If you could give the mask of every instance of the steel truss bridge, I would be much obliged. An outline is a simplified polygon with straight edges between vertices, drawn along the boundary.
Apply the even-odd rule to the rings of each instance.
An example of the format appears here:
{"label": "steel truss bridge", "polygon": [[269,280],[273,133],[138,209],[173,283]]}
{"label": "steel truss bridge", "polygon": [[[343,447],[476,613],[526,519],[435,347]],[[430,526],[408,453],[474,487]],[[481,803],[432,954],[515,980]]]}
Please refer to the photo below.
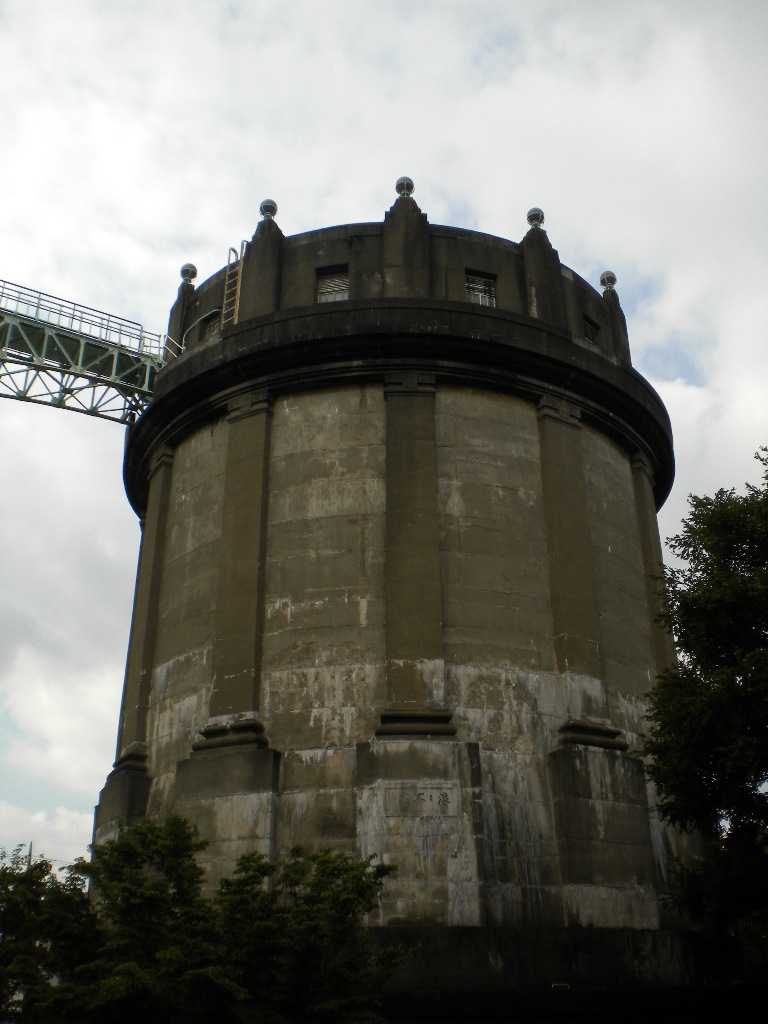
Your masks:
{"label": "steel truss bridge", "polygon": [[0,396],[72,410],[124,423],[133,421],[152,400],[154,375],[167,361],[181,352],[181,346],[166,335],[149,333],[137,323],[21,286],[0,280]]}

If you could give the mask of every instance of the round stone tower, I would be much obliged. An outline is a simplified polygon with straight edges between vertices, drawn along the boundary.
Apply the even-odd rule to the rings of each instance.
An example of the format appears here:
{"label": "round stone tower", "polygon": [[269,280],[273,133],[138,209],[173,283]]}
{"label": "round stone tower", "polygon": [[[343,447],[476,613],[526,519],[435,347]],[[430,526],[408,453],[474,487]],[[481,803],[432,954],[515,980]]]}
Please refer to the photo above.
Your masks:
{"label": "round stone tower", "polygon": [[284,238],[269,200],[255,234],[221,271],[195,289],[187,264],[168,332],[185,350],[158,374],[153,404],[130,430],[125,455],[125,485],[143,532],[116,760],[97,807],[95,837],[109,837],[118,820],[182,813],[209,842],[204,858],[211,884],[254,847],[273,857],[296,844],[337,848],[397,864],[378,922],[420,930],[444,958],[443,983],[514,976],[516,985],[680,979],[680,962],[669,952],[659,896],[674,838],[654,817],[638,752],[645,693],[672,654],[655,622],[660,548],[655,514],[672,484],[674,468],[670,423],[658,395],[631,366],[626,327],[611,273],[604,274],[602,295],[559,261],[535,208],[522,242],[429,223],[412,196],[413,182],[401,178],[395,203],[380,223],[342,225]]}

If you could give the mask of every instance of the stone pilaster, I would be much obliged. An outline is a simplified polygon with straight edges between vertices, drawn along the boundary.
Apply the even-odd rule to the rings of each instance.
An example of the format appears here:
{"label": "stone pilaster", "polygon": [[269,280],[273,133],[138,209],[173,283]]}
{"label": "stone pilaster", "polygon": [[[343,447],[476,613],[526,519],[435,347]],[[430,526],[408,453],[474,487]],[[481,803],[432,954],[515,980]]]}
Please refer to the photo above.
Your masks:
{"label": "stone pilaster", "polygon": [[272,218],[266,218],[259,222],[257,229],[245,251],[241,276],[238,322],[242,322],[251,318],[275,312],[280,306],[280,297],[282,262],[282,250],[285,239],[279,227]]}
{"label": "stone pilaster", "polygon": [[383,292],[386,297],[418,298],[431,296],[431,269],[429,224],[426,215],[422,213],[414,200],[409,196],[400,196],[385,215],[383,234]]}
{"label": "stone pilaster", "polygon": [[382,715],[378,734],[454,734],[450,714],[441,708],[444,680],[441,583],[438,526],[436,448],[434,408],[435,388],[433,376],[414,373],[389,374],[384,387],[387,406],[386,459],[386,616],[387,706]]}
{"label": "stone pilaster", "polygon": [[525,275],[529,315],[545,322],[567,328],[567,321],[561,265],[557,251],[553,248],[545,231],[540,227],[532,227],[523,239],[521,245],[524,257]]}
{"label": "stone pilaster", "polygon": [[169,497],[173,463],[173,452],[165,446],[154,457],[151,464],[148,503],[143,526],[138,570],[117,750],[117,764],[124,758],[135,758],[136,751],[143,747],[146,753],[147,715],[154,662],[160,595],[164,562]]}
{"label": "stone pilaster", "polygon": [[266,391],[258,391],[242,396],[230,403],[220,565],[216,598],[214,677],[209,710],[209,720],[202,732],[202,743],[209,746],[249,742],[266,743],[261,717],[261,663],[264,620],[264,599],[272,400]]}
{"label": "stone pilaster", "polygon": [[154,660],[160,595],[164,561],[169,496],[173,464],[173,452],[164,446],[155,455],[150,466],[147,510],[143,525],[138,570],[115,763],[100,796],[96,812],[94,837],[105,838],[109,829],[119,820],[127,822],[145,815],[150,783],[147,771],[147,717]]}
{"label": "stone pilaster", "polygon": [[605,289],[603,297],[609,309],[615,354],[623,365],[631,366],[631,360],[626,320],[620,304],[618,295],[614,288]]}
{"label": "stone pilaster", "polygon": [[[185,328],[187,324],[187,310],[194,299],[195,291],[194,285],[189,281],[184,280],[179,287],[177,298],[170,312],[167,336],[178,346],[182,346]],[[166,353],[166,357],[172,357],[178,355],[178,349],[173,349],[170,353]]]}
{"label": "stone pilaster", "polygon": [[580,923],[601,927],[620,927],[631,919],[636,927],[654,929],[660,924],[656,890],[657,876],[652,853],[645,778],[642,762],[627,752],[627,743],[620,731],[604,723],[586,720],[570,720],[560,727],[558,745],[549,755],[548,771],[566,916],[579,916]]}
{"label": "stone pilaster", "polygon": [[663,587],[662,572],[662,552],[655,505],[653,473],[648,459],[638,451],[632,461],[633,486],[639,527],[646,593],[651,623],[657,673],[674,664],[675,658],[674,646],[671,635],[658,623],[658,616],[664,606],[660,593]]}
{"label": "stone pilaster", "polygon": [[[214,672],[208,719],[192,749],[191,756],[177,763],[174,811],[195,821],[201,835],[211,843],[200,859],[214,879],[241,855],[256,848],[269,857],[273,855],[275,813],[279,779],[280,753],[268,747],[261,716],[261,668],[265,599],[265,573],[272,404],[271,396],[261,389],[241,396],[231,402],[228,411],[228,439],[220,563],[216,597]],[[231,823],[223,836],[220,821]]]}

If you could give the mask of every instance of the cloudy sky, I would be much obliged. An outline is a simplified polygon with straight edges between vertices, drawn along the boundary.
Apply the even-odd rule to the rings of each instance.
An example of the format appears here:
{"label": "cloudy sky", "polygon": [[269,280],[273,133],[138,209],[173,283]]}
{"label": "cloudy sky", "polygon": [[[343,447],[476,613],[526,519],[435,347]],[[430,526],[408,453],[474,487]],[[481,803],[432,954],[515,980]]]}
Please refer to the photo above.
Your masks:
{"label": "cloudy sky", "polygon": [[[669,409],[676,437],[677,482],[660,520],[663,536],[674,534],[690,494],[760,479],[753,452],[768,441],[768,189],[765,182],[768,159],[768,5],[760,0],[537,0],[185,0],[0,0],[0,277],[164,329],[184,261],[195,262],[204,281],[257,225],[259,201],[269,195],[279,203],[278,222],[286,235],[335,223],[380,220],[394,199],[395,178],[408,173],[416,182],[415,198],[429,219],[520,240],[531,205],[543,207],[550,238],[566,264],[596,285],[604,268],[615,270],[636,366],[657,388]],[[29,842],[59,862],[85,852],[92,826],[92,810],[113,758],[140,530],[121,488],[122,428],[112,423],[8,400],[0,401],[0,847]]]}

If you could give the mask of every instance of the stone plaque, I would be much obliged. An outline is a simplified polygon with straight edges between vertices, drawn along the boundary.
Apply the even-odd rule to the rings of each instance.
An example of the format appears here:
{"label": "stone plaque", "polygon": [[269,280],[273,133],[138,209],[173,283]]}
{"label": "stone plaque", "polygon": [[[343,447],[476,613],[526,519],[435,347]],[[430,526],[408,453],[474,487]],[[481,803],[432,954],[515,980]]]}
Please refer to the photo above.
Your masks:
{"label": "stone plaque", "polygon": [[453,817],[457,816],[457,794],[454,786],[428,786],[405,785],[396,787],[388,787],[385,792],[385,816],[401,816],[405,815],[440,818]]}

